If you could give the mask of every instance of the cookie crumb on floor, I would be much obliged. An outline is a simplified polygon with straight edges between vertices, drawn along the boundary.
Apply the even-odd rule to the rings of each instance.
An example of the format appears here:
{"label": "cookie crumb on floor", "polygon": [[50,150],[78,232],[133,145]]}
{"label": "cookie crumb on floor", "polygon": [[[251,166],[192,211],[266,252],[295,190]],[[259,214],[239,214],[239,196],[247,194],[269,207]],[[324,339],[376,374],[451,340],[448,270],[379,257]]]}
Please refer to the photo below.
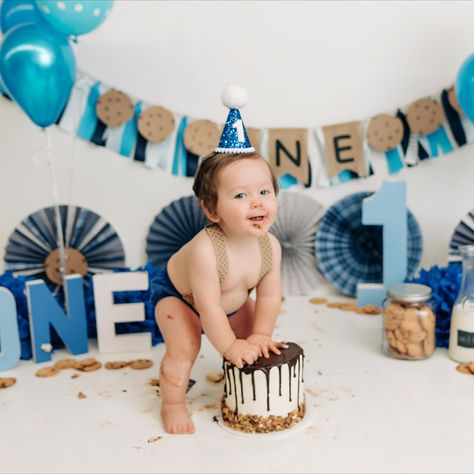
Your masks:
{"label": "cookie crumb on floor", "polygon": [[314,297],[309,299],[309,303],[318,305],[319,304],[324,304],[328,301],[327,300],[326,298],[318,297]]}
{"label": "cookie crumb on floor", "polygon": [[153,361],[148,359],[137,359],[129,362],[129,364],[132,369],[138,370],[142,370],[147,369],[153,366]]}
{"label": "cookie crumb on floor", "polygon": [[456,370],[457,370],[462,373],[472,375],[474,375],[474,361],[469,361],[471,362],[462,363],[456,366]]}
{"label": "cookie crumb on floor", "polygon": [[3,378],[0,377],[0,389],[8,388],[9,387],[13,386],[16,382],[16,378],[11,377]]}
{"label": "cookie crumb on floor", "polygon": [[218,371],[220,372],[215,372],[207,374],[206,377],[207,380],[214,383],[219,383],[223,381],[224,379],[224,372],[222,371]]}
{"label": "cookie crumb on floor", "polygon": [[87,397],[84,393],[80,391],[79,393],[78,391],[78,398],[81,399],[85,399]]}

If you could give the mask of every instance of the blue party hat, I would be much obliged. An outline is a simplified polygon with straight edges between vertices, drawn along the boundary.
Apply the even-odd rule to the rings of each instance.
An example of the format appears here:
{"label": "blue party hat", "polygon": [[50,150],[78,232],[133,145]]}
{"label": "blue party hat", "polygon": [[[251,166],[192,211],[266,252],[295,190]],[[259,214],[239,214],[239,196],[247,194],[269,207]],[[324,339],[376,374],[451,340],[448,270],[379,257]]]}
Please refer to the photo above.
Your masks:
{"label": "blue party hat", "polygon": [[239,86],[230,86],[224,90],[222,97],[222,101],[224,105],[230,109],[220,140],[215,152],[220,153],[251,153],[255,152],[255,148],[251,144],[240,113],[239,109],[245,106],[247,102],[247,94],[246,90]]}

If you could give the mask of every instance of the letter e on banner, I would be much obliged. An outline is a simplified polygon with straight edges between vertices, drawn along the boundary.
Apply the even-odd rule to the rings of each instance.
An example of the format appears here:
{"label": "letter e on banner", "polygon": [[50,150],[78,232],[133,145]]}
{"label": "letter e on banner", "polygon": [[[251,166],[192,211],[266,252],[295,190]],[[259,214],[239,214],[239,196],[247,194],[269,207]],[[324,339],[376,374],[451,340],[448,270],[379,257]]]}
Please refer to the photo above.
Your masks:
{"label": "letter e on banner", "polygon": [[364,152],[364,139],[362,127],[362,122],[351,122],[347,123],[331,125],[322,127],[322,131],[324,136],[324,147],[328,178],[331,179],[337,176],[341,171],[348,170],[355,172],[360,177],[364,177],[368,175],[367,167]]}

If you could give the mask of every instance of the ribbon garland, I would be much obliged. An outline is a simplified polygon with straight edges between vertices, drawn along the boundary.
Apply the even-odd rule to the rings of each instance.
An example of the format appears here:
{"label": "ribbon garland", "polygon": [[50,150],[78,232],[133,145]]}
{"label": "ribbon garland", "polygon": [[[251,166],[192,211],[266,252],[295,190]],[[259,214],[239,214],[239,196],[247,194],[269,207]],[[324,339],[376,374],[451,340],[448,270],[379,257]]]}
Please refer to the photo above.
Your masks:
{"label": "ribbon garland", "polygon": [[[250,128],[253,146],[271,165],[283,189],[299,184],[305,187],[327,187],[374,174],[372,163],[380,159],[385,160],[388,174],[395,174],[406,168],[450,152],[474,141],[474,126],[462,111],[455,97],[454,87],[449,87],[432,96],[416,100],[408,107],[360,121],[322,126],[314,128],[289,128],[267,129]],[[212,138],[222,127],[212,122],[181,115],[139,100],[134,101],[124,94],[82,73],[77,78],[69,100],[56,124],[62,129],[94,144],[108,148],[119,154],[150,168],[159,168],[175,176],[193,177],[197,169],[199,157],[211,151],[215,145]]]}

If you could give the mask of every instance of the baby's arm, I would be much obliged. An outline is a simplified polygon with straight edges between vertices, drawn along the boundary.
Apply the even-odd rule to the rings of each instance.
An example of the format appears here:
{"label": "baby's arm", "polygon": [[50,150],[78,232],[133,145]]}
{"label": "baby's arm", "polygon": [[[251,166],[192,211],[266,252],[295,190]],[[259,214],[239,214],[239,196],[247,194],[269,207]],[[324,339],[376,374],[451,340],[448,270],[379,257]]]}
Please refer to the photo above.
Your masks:
{"label": "baby's arm", "polygon": [[280,275],[281,253],[281,248],[279,242],[273,235],[269,234],[273,255],[273,261],[271,270],[263,277],[257,287],[255,314],[254,322],[251,335],[246,339],[250,342],[259,346],[260,351],[263,356],[269,357],[269,350],[277,354],[281,354],[277,347],[284,347],[283,343],[275,343],[271,338],[280,309],[281,305],[281,279]]}
{"label": "baby's arm", "polygon": [[215,252],[209,239],[205,237],[196,241],[191,253],[189,264],[189,279],[194,301],[194,305],[199,314],[203,330],[212,344],[221,355],[241,369],[245,363],[252,364],[258,357],[259,353],[257,347],[248,341],[237,339],[230,325],[226,314],[222,308],[220,302],[221,297],[219,280],[217,270]]}

